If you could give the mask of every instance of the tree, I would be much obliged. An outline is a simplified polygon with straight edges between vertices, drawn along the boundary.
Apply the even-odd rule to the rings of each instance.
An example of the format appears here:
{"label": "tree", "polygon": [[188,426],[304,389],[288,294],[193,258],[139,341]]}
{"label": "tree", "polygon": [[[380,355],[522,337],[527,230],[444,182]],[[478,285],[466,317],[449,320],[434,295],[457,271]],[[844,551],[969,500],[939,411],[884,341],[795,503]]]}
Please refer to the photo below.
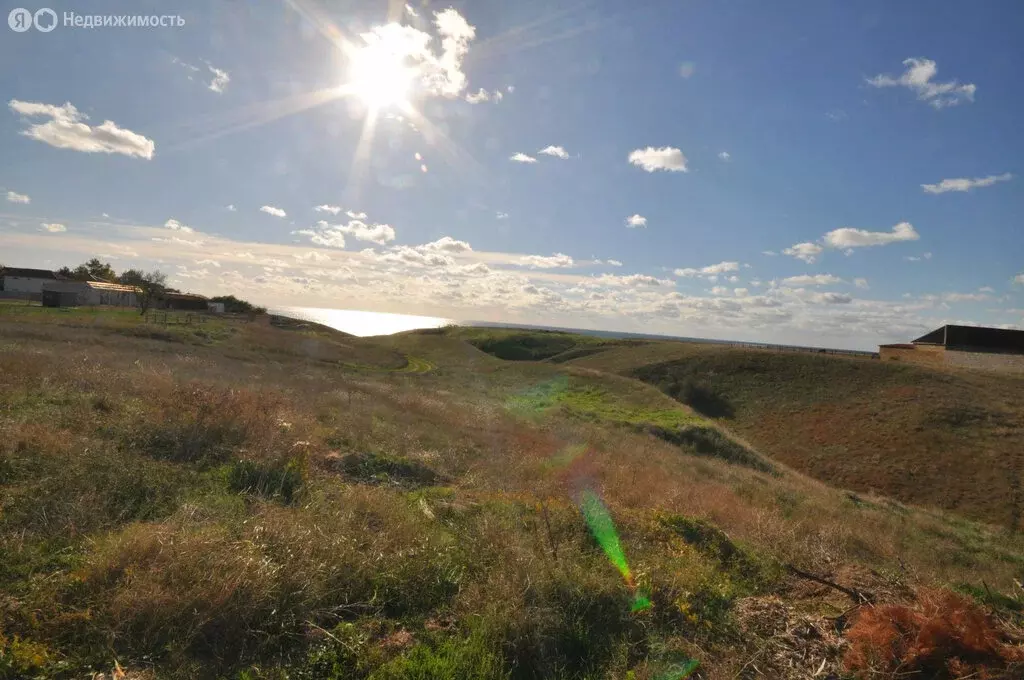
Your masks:
{"label": "tree", "polygon": [[140,310],[140,314],[145,315],[155,299],[159,294],[167,290],[167,275],[157,270],[146,272],[136,269],[130,269],[123,272],[118,279],[124,285],[135,286],[137,304]]}
{"label": "tree", "polygon": [[110,264],[101,261],[97,258],[93,258],[71,270],[66,267],[61,268],[58,273],[71,279],[82,281],[97,281],[116,282],[118,278]]}

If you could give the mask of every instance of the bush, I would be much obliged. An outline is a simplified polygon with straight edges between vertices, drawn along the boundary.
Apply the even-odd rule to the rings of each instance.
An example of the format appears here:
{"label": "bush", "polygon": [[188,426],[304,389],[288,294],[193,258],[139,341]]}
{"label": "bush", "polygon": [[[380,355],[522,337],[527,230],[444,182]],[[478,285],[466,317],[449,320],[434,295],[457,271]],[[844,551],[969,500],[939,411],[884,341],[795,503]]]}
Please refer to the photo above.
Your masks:
{"label": "bush", "polygon": [[150,417],[142,416],[142,421],[128,437],[128,445],[154,457],[179,462],[206,465],[225,462],[233,456],[236,448],[247,442],[256,442],[265,447],[273,444],[280,429],[275,414],[277,403],[270,395],[246,390],[233,390],[195,383],[175,389],[160,411]]}
{"label": "bush", "polygon": [[991,675],[992,670],[1024,672],[1024,650],[1008,644],[1007,636],[987,612],[962,596],[943,590],[925,590],[916,606],[886,605],[865,608],[847,633],[850,646],[843,661],[848,670],[875,676],[881,674],[890,677],[898,673],[901,677],[913,675],[941,680],[966,677],[1022,677],[1014,673]]}
{"label": "bush", "polygon": [[288,505],[293,502],[304,483],[306,472],[305,460],[298,458],[281,458],[276,460],[266,461],[241,460],[233,463],[229,469],[228,476],[229,487],[236,493],[245,493],[278,500]]}
{"label": "bush", "polygon": [[428,467],[418,462],[369,452],[359,452],[346,455],[341,459],[340,468],[345,474],[362,483],[418,487],[434,485],[442,481],[441,477]]}

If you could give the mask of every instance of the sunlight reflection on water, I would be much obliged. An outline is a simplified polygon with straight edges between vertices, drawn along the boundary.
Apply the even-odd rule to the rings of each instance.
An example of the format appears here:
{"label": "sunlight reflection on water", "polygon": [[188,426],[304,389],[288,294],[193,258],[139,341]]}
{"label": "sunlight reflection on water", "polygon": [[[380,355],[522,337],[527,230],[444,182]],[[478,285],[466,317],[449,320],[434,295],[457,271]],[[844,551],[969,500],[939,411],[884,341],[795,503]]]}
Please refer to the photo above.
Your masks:
{"label": "sunlight reflection on water", "polygon": [[360,337],[389,334],[418,329],[435,328],[458,323],[452,319],[412,315],[337,309],[325,308],[284,307],[269,310],[271,313],[314,322]]}

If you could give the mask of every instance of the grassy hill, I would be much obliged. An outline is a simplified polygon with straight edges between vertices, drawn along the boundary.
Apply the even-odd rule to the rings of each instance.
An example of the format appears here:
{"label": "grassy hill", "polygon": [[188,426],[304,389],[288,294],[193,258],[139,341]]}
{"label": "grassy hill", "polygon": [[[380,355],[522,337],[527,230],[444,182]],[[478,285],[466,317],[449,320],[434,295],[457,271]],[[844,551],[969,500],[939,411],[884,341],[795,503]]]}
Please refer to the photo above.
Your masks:
{"label": "grassy hill", "polygon": [[867,359],[741,349],[710,345],[665,343],[628,350],[614,348],[570,363],[633,377],[657,387],[736,432],[772,458],[836,486],[883,494],[907,502],[952,510],[970,517],[1019,528],[1022,509],[1021,481],[1024,474],[1024,379],[988,373],[940,371]]}
{"label": "grassy hill", "polygon": [[[869,494],[853,496],[792,471],[720,430],[717,422],[628,373],[636,369],[620,353],[635,352],[662,362],[676,357],[676,344],[608,345],[603,352],[565,362],[499,360],[455,332],[408,333],[384,338],[356,339],[321,329],[229,320],[155,328],[118,313],[28,311],[0,304],[0,678],[80,678],[122,667],[129,678],[334,679],[591,678],[894,678],[915,669],[929,678],[984,671],[991,677],[1019,677],[1021,592],[1015,582],[1024,566],[1024,540],[995,527]],[[591,339],[573,339],[540,352],[548,357],[595,346]],[[585,365],[604,358],[612,372]]]}

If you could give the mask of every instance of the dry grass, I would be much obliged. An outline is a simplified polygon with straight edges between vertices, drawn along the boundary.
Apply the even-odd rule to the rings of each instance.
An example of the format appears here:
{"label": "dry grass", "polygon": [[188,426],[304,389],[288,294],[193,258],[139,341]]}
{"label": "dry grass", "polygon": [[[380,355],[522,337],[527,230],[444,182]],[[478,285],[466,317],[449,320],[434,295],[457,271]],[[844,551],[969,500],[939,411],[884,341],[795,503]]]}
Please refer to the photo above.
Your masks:
{"label": "dry grass", "polygon": [[634,376],[657,386],[737,432],[773,458],[835,486],[891,496],[902,501],[954,511],[968,517],[1017,528],[1024,508],[1021,486],[1024,469],[1024,379],[988,373],[952,372],[854,358],[730,348],[712,345],[657,343],[639,348],[613,349],[569,364]]}
{"label": "dry grass", "polygon": [[[986,526],[870,496],[852,497],[779,466],[775,476],[699,452],[693,443],[652,436],[635,425],[702,420],[648,385],[548,363],[504,363],[445,335],[408,334],[369,342],[317,332],[317,343],[359,351],[341,358],[309,351],[301,331],[238,323],[230,345],[181,343],[25,318],[0,324],[0,554],[0,677],[82,677],[120,664],[143,677],[314,678],[517,678],[656,677],[681,658],[699,657],[705,678],[732,677],[774,648],[782,677],[807,677],[826,652],[778,657],[781,643],[743,617],[753,599],[774,597],[820,627],[848,606],[834,591],[808,592],[784,573],[783,563],[884,595],[924,586],[964,586],[1004,596],[989,598],[1006,616],[1024,557],[1022,540]],[[573,500],[583,488],[597,491],[611,509],[636,581],[655,604],[647,612],[631,613],[632,593],[592,539]],[[559,379],[578,396],[526,410],[508,406]],[[800,638],[804,617],[791,610],[782,629],[790,641]],[[436,367],[425,374],[394,372],[409,356]],[[839,670],[840,655],[829,647],[828,669]]]}

